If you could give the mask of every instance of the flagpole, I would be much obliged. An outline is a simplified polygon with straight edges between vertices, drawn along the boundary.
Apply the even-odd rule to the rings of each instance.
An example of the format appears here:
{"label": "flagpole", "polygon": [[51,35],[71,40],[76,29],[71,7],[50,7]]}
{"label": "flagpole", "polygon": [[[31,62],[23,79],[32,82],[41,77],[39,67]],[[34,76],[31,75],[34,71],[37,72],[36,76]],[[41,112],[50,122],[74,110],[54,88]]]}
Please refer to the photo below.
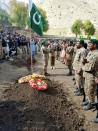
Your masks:
{"label": "flagpole", "polygon": [[[39,11],[35,5],[33,1],[34,0],[29,0],[28,8],[30,21],[31,27],[32,28],[33,27],[34,32],[35,32],[40,35],[44,34],[43,33],[43,28],[41,19],[41,15]],[[29,47],[31,48],[31,73],[33,73],[33,69],[32,56],[32,46]],[[39,20],[36,19],[36,16],[38,16]],[[32,44],[32,41],[30,41],[30,45]],[[32,37],[29,38],[32,39]],[[30,33],[31,35],[31,30]]]}
{"label": "flagpole", "polygon": [[31,46],[32,42],[32,35],[31,37],[32,33],[30,29],[30,56],[31,54],[30,58],[31,56],[30,62],[31,60],[30,64],[31,62],[31,75],[33,73],[33,69],[32,56],[32,44]]}

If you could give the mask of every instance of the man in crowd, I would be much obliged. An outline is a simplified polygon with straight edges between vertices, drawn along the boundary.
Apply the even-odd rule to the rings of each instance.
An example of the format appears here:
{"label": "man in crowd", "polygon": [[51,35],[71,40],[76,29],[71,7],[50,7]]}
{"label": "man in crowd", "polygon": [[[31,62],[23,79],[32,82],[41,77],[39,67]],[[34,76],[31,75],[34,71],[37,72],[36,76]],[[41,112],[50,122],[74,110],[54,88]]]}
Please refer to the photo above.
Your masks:
{"label": "man in crowd", "polygon": [[56,47],[56,60],[60,60],[60,54],[61,48],[60,41],[58,41]]}
{"label": "man in crowd", "polygon": [[0,38],[0,61],[2,59],[3,55],[2,43],[1,36]]}
{"label": "man in crowd", "polygon": [[28,42],[26,36],[21,35],[15,32],[16,33],[10,32],[2,31],[0,34],[2,46],[3,54],[3,58],[5,59],[9,59],[14,56],[17,55],[20,57],[24,56],[23,55],[24,53],[25,57],[28,53],[28,44],[27,46]]}
{"label": "man in crowd", "polygon": [[83,93],[84,84],[82,83],[84,83],[83,74],[82,68],[84,59],[86,58],[87,52],[85,48],[84,47],[84,42],[85,41],[81,40],[77,42],[77,49],[75,57],[73,63],[73,68],[75,72],[75,76],[76,86],[77,87],[75,93],[76,96],[81,96]]}
{"label": "man in crowd", "polygon": [[73,42],[71,40],[68,44],[68,47],[66,49],[66,53],[65,57],[66,61],[66,65],[68,66],[69,71],[68,75],[72,75],[72,67],[73,55],[74,51]]}
{"label": "man in crowd", "polygon": [[87,98],[87,102],[85,106],[83,108],[84,110],[88,110],[92,108],[93,107],[92,104],[93,103],[95,102],[95,92],[96,86],[95,79],[98,80],[98,49],[97,51],[98,42],[96,40],[92,40],[88,43],[88,47],[90,51],[87,56],[85,60],[84,58],[83,64],[84,64],[83,70],[85,73],[85,93]]}
{"label": "man in crowd", "polygon": [[41,47],[42,51],[44,60],[44,65],[43,69],[44,71],[44,75],[49,75],[47,72],[48,63],[49,59],[49,50],[48,46],[49,44],[46,40],[42,42],[42,49]]}
{"label": "man in crowd", "polygon": [[27,41],[25,36],[23,36],[22,35],[21,40],[22,52],[23,54],[27,55]]}
{"label": "man in crowd", "polygon": [[37,53],[37,43],[36,36],[33,36],[32,38],[31,45],[32,57],[34,60]]}
{"label": "man in crowd", "polygon": [[51,68],[52,70],[55,69],[55,46],[57,45],[54,45],[53,41],[52,41],[49,46],[50,58]]}

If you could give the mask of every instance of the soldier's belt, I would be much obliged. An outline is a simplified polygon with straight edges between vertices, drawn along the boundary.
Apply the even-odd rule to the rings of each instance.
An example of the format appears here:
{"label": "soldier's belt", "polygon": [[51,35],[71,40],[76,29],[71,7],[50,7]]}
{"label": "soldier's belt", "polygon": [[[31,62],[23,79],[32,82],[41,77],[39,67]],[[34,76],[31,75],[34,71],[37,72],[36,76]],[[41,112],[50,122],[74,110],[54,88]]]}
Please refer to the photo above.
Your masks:
{"label": "soldier's belt", "polygon": [[94,74],[94,71],[84,71],[91,74]]}

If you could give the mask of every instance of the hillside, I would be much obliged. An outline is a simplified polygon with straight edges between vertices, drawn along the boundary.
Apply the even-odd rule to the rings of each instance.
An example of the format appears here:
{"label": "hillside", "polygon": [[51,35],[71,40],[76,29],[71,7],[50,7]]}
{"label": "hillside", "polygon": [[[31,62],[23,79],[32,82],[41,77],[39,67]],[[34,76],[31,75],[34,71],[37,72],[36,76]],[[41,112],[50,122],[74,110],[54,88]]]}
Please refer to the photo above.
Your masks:
{"label": "hillside", "polygon": [[96,28],[98,28],[98,22],[97,24],[98,14],[98,0],[93,0],[95,1],[91,0],[44,0],[43,4],[39,5],[46,10],[50,26],[50,31],[49,29],[48,34],[58,34],[60,35],[71,34],[70,28],[72,24],[76,19],[80,19],[84,20],[89,19],[93,22]]}

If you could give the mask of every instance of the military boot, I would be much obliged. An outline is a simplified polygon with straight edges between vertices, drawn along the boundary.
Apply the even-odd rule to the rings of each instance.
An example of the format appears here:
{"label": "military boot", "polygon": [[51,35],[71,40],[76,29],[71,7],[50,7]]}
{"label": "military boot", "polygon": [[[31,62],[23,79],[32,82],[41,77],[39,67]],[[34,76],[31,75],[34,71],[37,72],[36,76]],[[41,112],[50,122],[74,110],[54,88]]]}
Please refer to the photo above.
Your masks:
{"label": "military boot", "polygon": [[82,96],[83,94],[83,89],[81,87],[75,94],[75,96]]}
{"label": "military boot", "polygon": [[98,118],[94,118],[96,119],[92,120],[92,122],[97,123],[98,123]]}
{"label": "military boot", "polygon": [[68,71],[70,72],[65,75],[68,76],[72,76],[72,74],[73,76],[72,71]]}
{"label": "military boot", "polygon": [[85,106],[83,106],[83,110],[85,110],[85,111],[93,109],[93,107],[91,103],[89,103]]}
{"label": "military boot", "polygon": [[72,76],[73,75],[72,72],[69,72],[69,75]]}
{"label": "military boot", "polygon": [[85,106],[88,105],[89,101],[88,103],[88,100],[84,101],[81,103],[81,106]]}
{"label": "military boot", "polygon": [[46,71],[44,74],[46,76],[50,76],[50,73],[49,75]]}
{"label": "military boot", "polygon": [[74,93],[75,93],[79,92],[79,88],[77,87],[75,87],[75,89]]}

